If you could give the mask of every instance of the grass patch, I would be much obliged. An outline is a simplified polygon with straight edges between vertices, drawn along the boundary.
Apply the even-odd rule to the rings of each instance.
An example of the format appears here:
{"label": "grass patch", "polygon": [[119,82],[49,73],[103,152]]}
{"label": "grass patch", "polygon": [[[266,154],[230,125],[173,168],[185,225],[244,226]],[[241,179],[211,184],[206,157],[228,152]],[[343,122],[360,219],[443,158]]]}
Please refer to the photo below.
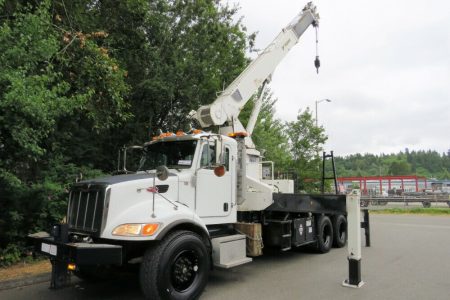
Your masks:
{"label": "grass patch", "polygon": [[433,215],[449,215],[450,217],[450,208],[387,208],[389,209],[375,210],[370,210],[371,215],[372,214],[414,214]]}
{"label": "grass patch", "polygon": [[49,259],[44,259],[46,260],[41,260],[29,262],[25,262],[18,263],[8,267],[0,268],[0,281],[6,281],[25,277],[42,274],[51,272],[51,265]]}

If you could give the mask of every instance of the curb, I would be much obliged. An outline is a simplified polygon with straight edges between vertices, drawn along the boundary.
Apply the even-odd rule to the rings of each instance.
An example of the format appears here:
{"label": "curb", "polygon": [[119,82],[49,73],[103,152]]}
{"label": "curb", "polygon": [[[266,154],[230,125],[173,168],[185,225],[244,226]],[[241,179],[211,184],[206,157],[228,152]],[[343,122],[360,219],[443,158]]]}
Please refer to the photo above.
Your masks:
{"label": "curb", "polygon": [[4,281],[0,281],[0,291],[10,289],[26,286],[36,284],[38,283],[49,282],[51,277],[51,273],[44,273],[42,274],[36,275],[15,279]]}

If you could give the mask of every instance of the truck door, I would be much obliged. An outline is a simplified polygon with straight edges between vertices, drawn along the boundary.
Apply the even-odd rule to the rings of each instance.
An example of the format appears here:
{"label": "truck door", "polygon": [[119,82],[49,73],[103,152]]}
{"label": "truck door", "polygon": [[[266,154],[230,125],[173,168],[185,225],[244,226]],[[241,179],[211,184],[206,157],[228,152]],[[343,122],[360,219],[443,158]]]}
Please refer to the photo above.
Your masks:
{"label": "truck door", "polygon": [[197,171],[196,190],[196,212],[199,217],[219,217],[229,215],[231,210],[232,197],[234,190],[232,183],[232,172],[233,164],[230,164],[230,147],[224,144],[224,152],[223,152],[226,170],[225,174],[221,177],[215,176],[213,164],[214,166],[216,160],[215,155],[216,151],[214,143],[204,143],[202,146],[199,165],[198,167],[201,168]]}

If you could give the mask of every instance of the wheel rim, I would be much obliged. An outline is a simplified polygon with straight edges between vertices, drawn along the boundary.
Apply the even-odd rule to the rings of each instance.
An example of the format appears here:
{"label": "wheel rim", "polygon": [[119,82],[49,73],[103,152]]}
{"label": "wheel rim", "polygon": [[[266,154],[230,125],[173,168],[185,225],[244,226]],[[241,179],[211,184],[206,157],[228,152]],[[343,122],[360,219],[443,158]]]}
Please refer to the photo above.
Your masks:
{"label": "wheel rim", "polygon": [[331,229],[330,231],[331,227],[329,226],[324,226],[323,231],[323,238],[324,246],[328,247],[329,243],[330,245],[331,233]]}
{"label": "wheel rim", "polygon": [[340,236],[341,241],[344,241],[346,236],[346,224],[343,222],[342,222],[339,227],[339,232],[340,230],[339,238]]}
{"label": "wheel rim", "polygon": [[194,282],[197,277],[199,266],[199,257],[196,252],[189,250],[185,250],[181,252],[174,258],[171,270],[171,277],[172,285],[177,292],[182,292],[188,289]]}

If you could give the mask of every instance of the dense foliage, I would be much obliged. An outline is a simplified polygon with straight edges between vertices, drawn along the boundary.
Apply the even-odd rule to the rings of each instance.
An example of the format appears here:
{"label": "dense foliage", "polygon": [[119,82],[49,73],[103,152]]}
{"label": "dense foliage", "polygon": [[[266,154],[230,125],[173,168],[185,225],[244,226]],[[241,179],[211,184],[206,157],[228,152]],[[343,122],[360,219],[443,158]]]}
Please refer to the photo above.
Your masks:
{"label": "dense foliage", "polygon": [[428,178],[446,179],[450,178],[450,152],[441,154],[435,151],[409,151],[407,148],[406,151],[395,154],[383,154],[379,155],[367,154],[362,155],[360,154],[351,155],[346,157],[336,157],[336,167],[338,176],[367,176],[390,175],[413,175],[424,176]]}
{"label": "dense foliage", "polygon": [[0,0],[0,265],[7,265],[18,260],[25,244],[24,236],[28,233],[48,229],[50,225],[62,219],[65,211],[68,186],[82,173],[85,178],[111,172],[117,157],[117,150],[125,144],[140,143],[147,141],[156,128],[174,130],[184,126],[186,113],[215,98],[215,93],[239,74],[248,62],[245,53],[249,40],[241,23],[235,20],[236,9],[222,4],[217,0],[124,0],[30,1]]}

